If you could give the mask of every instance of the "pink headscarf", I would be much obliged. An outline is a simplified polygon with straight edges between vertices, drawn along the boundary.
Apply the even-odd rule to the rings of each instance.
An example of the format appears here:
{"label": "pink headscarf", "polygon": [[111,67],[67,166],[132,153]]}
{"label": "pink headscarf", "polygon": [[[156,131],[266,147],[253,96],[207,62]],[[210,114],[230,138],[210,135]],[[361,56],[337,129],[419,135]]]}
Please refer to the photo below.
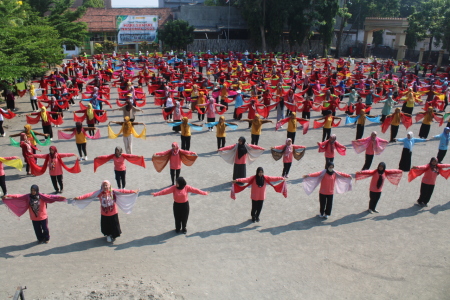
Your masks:
{"label": "pink headscarf", "polygon": [[[288,156],[292,153],[293,149],[292,144],[292,139],[291,138],[287,138],[286,141],[286,145],[284,151],[284,155],[287,156]],[[288,144],[289,140],[291,143],[291,144]]]}

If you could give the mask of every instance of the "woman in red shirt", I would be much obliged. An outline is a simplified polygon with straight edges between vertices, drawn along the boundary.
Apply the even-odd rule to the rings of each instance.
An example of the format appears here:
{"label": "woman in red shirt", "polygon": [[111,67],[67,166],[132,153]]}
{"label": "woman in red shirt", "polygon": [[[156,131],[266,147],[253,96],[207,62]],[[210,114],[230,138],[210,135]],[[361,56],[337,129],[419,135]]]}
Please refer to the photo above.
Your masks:
{"label": "woman in red shirt", "polygon": [[325,170],[307,175],[304,176],[303,185],[305,191],[309,196],[320,183],[319,199],[320,203],[320,212],[319,217],[327,219],[331,214],[333,202],[333,198],[335,190],[338,194],[347,192],[352,190],[352,179],[351,175],[339,172],[334,170],[334,162],[327,162]]}
{"label": "woman in red shirt", "polygon": [[30,142],[26,134],[24,133],[20,133],[20,146],[22,150],[22,154],[25,162],[26,162],[26,169],[27,175],[31,175],[30,168],[31,160],[34,159],[33,156],[33,152],[38,151],[42,151],[39,149]]}
{"label": "woman in red shirt", "polygon": [[384,162],[380,162],[376,170],[365,170],[357,172],[356,175],[355,180],[359,180],[367,178],[372,177],[370,185],[370,197],[368,213],[379,213],[376,209],[377,204],[380,198],[385,179],[387,178],[391,183],[397,186],[401,180],[403,172],[397,169],[390,170],[386,170],[386,165]]}
{"label": "woman in red shirt", "polygon": [[[306,146],[294,145],[292,143],[292,139],[288,138],[285,145],[280,145],[275,147],[271,147],[273,159],[278,160],[279,158],[279,154],[275,156],[274,152],[276,152],[280,153],[283,157],[283,163],[284,165],[282,173],[282,177],[287,178],[289,178],[289,173],[292,163],[294,157],[298,160],[299,160],[303,157]],[[278,150],[279,151],[274,151],[274,150]]]}
{"label": "woman in red shirt", "polygon": [[110,182],[106,180],[103,180],[100,190],[74,198],[75,201],[71,203],[82,209],[89,205],[94,199],[99,200],[101,211],[101,231],[106,237],[107,242],[113,242],[122,233],[121,230],[118,215],[118,206],[127,214],[131,213],[133,207],[138,196],[138,190],[112,189]]}
{"label": "woman in red shirt", "polygon": [[318,146],[318,150],[320,154],[320,152],[324,152],[325,156],[326,164],[329,162],[334,162],[335,152],[336,150],[340,155],[345,156],[346,154],[346,147],[338,142],[337,142],[335,133],[334,135],[333,133],[329,138],[329,139],[323,142],[317,142]]}
{"label": "woman in red shirt", "polygon": [[179,233],[182,229],[182,233],[186,234],[187,232],[186,226],[187,224],[189,214],[189,210],[188,192],[203,195],[207,195],[210,193],[187,185],[183,177],[178,177],[176,180],[176,185],[172,185],[171,187],[164,189],[158,192],[152,194],[154,197],[164,195],[171,194],[172,192],[174,201],[173,206],[173,210],[175,222],[176,233]]}
{"label": "woman in red shirt", "polygon": [[[277,192],[282,192],[287,197],[287,192],[285,182],[284,184],[285,178],[283,177],[277,177],[265,176],[264,172],[262,167],[258,167],[256,171],[256,175],[245,178],[239,178],[231,182],[236,183],[249,183],[245,186],[241,187],[240,188],[241,189],[236,191],[239,192],[247,187],[251,185],[251,191],[252,207],[251,212],[252,222],[258,222],[260,221],[259,217],[261,212],[266,195],[266,185],[268,184],[272,185],[271,182],[283,181],[283,184],[279,186],[282,189],[275,187]],[[239,187],[233,186],[233,190]]]}
{"label": "woman in red shirt", "polygon": [[31,187],[30,194],[18,195],[9,195],[3,196],[2,200],[8,207],[11,211],[19,217],[23,215],[28,210],[30,215],[38,242],[39,243],[48,243],[50,238],[48,225],[47,204],[57,201],[63,201],[67,198],[61,196],[41,194],[37,185],[32,185]]}
{"label": "woman in red shirt", "polygon": [[[408,175],[408,181],[410,182],[417,177],[423,174],[424,175],[422,179],[419,198],[417,201],[417,205],[424,207],[427,207],[433,192],[438,174],[442,176],[447,180],[450,175],[450,164],[438,164],[437,157],[432,157],[429,164],[421,166],[413,166],[410,171]],[[442,169],[447,168],[447,171]]]}

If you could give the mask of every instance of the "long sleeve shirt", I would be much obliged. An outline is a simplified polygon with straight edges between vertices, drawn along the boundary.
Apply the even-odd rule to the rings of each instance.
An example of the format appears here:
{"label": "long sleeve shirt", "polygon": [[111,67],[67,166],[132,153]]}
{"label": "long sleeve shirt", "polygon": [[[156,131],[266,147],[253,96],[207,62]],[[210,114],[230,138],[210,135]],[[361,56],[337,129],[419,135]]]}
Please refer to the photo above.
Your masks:
{"label": "long sleeve shirt", "polygon": [[[58,156],[62,158],[74,156],[76,155],[72,153],[57,153],[54,157],[54,158],[49,157],[48,167],[50,176],[55,176],[62,175],[63,171],[62,170],[62,166],[57,156]],[[33,157],[41,159],[46,159],[48,154],[34,154]]]}
{"label": "long sleeve shirt", "polygon": [[[115,199],[114,200],[114,204],[112,209],[107,211],[106,212],[103,208],[102,210],[101,200],[100,202],[100,205],[101,215],[106,216],[112,216],[116,214],[118,214],[118,208]],[[114,189],[113,191],[113,195],[117,192],[124,194],[130,194],[135,192],[132,190],[118,189]],[[92,197],[94,194],[98,192],[99,191],[95,191],[78,197],[77,196],[78,200],[81,200]],[[101,197],[100,194],[99,197],[100,198]]]}
{"label": "long sleeve shirt", "polygon": [[404,146],[404,148],[406,148],[410,150],[412,153],[413,148],[415,143],[420,142],[425,142],[426,140],[427,139],[415,138],[410,139],[406,138],[400,138],[396,141],[403,142]]}
{"label": "long sleeve shirt", "polygon": [[[305,148],[304,146],[294,145],[292,145],[292,150],[289,154],[285,153],[283,155],[283,162],[286,163],[292,163],[293,159],[293,154],[296,149]],[[285,145],[282,145],[274,147],[274,149],[281,150],[282,150],[287,146]]]}
{"label": "long sleeve shirt", "polygon": [[281,177],[264,176],[265,178],[264,183],[262,187],[257,186],[255,175],[252,176],[247,178],[242,178],[236,179],[237,182],[246,183],[248,183],[253,180],[251,187],[251,199],[256,201],[260,201],[265,200],[266,196],[266,189],[267,181],[272,182],[280,181],[284,179],[285,178]]}
{"label": "long sleeve shirt", "polygon": [[[47,203],[41,199],[40,198],[40,202],[39,209],[37,215],[35,214],[30,205],[28,205],[29,214],[32,221],[40,221],[44,220],[48,218],[47,209]],[[28,204],[30,200],[30,194],[25,194],[23,195],[10,195],[6,196],[9,198],[13,198],[17,200],[25,200]],[[56,195],[45,195],[46,197],[51,198],[51,199],[56,201],[60,201],[64,200],[64,198],[60,196]]]}
{"label": "long sleeve shirt", "polygon": [[440,134],[433,137],[436,139],[438,139],[440,140],[439,145],[439,150],[448,150],[448,147],[450,138],[447,138],[445,134],[443,133]]}
{"label": "long sleeve shirt", "polygon": [[176,185],[172,186],[155,193],[154,194],[155,197],[158,196],[170,194],[172,193],[173,195],[174,202],[179,203],[183,203],[188,202],[188,193],[193,193],[203,195],[207,195],[207,192],[201,190],[188,185],[187,185],[182,189],[181,190],[176,187]]}
{"label": "long sleeve shirt", "polygon": [[179,149],[179,152],[175,155],[172,151],[174,150],[170,149],[165,151],[154,154],[158,156],[163,156],[168,154],[171,152],[172,152],[170,158],[170,169],[172,169],[176,170],[181,169],[181,159],[180,154],[193,155],[195,155],[195,152]]}
{"label": "long sleeve shirt", "polygon": [[[335,172],[331,175],[325,172],[325,173],[322,179],[320,188],[319,193],[325,195],[333,195],[334,193],[334,189],[335,185],[336,177],[337,176]],[[321,175],[322,171],[319,171],[308,175],[311,177],[317,177]]]}
{"label": "long sleeve shirt", "polygon": [[[380,175],[377,170],[372,177],[370,185],[370,191],[373,192],[382,192],[382,190],[386,177],[385,171],[384,173]],[[381,175],[383,177],[383,181],[380,187],[381,188],[377,188],[377,186],[378,180]]]}

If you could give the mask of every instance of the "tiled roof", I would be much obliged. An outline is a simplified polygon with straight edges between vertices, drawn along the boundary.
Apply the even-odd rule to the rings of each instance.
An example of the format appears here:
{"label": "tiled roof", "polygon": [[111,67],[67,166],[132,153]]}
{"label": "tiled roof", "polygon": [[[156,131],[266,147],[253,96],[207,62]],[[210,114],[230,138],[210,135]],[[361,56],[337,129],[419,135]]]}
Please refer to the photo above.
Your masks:
{"label": "tiled roof", "polygon": [[109,32],[117,30],[116,25],[116,15],[155,15],[159,16],[158,27],[162,26],[168,21],[172,19],[171,8],[112,8],[108,9],[102,8],[88,8],[84,16],[77,21],[88,23],[88,31],[93,32]]}
{"label": "tiled roof", "polygon": [[407,20],[407,18],[390,18],[374,17],[366,17],[366,20],[369,20],[367,19],[372,20]]}

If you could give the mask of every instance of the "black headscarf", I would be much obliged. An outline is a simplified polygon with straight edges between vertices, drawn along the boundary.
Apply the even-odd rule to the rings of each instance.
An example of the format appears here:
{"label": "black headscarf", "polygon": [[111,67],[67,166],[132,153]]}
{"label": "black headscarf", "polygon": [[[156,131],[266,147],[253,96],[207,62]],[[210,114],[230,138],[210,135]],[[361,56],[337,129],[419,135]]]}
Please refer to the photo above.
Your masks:
{"label": "black headscarf", "polygon": [[434,165],[431,164],[433,160],[436,160],[437,162],[437,158],[436,157],[432,157],[430,160],[429,164],[430,166],[431,171],[434,172],[438,173],[439,171],[438,167],[437,169],[437,165],[438,164]]}
{"label": "black headscarf", "polygon": [[186,184],[186,182],[184,178],[183,177],[179,177],[176,179],[177,185],[178,183],[177,189],[181,190],[185,188]]}
{"label": "black headscarf", "polygon": [[[30,199],[29,204],[36,217],[38,216],[40,205],[39,191],[39,187],[36,185],[32,185],[30,189]],[[36,192],[35,196],[31,194],[31,189],[34,189]]]}
{"label": "black headscarf", "polygon": [[258,186],[259,187],[263,187],[265,182],[264,177],[264,175],[263,176],[259,176],[259,172],[262,171],[264,173],[264,171],[262,167],[258,167],[256,171],[256,183]]}
{"label": "black headscarf", "polygon": [[[377,189],[379,189],[382,185],[384,180],[382,175],[385,173],[386,165],[384,162],[380,162],[377,169],[379,175],[380,175],[377,182]],[[379,169],[380,166],[384,167],[383,168],[383,169],[381,172]]]}
{"label": "black headscarf", "polygon": [[243,156],[248,153],[246,146],[245,147],[246,139],[244,137],[240,137],[238,141],[242,142],[243,143],[238,143],[237,154],[239,159]]}
{"label": "black headscarf", "polygon": [[76,124],[76,130],[78,134],[81,133],[82,129],[82,123],[80,122],[76,122],[75,126]]}
{"label": "black headscarf", "polygon": [[332,162],[327,162],[326,167],[326,173],[330,175],[333,175],[334,171],[334,169],[331,172],[328,170],[329,166],[333,166],[334,167],[334,163]]}

